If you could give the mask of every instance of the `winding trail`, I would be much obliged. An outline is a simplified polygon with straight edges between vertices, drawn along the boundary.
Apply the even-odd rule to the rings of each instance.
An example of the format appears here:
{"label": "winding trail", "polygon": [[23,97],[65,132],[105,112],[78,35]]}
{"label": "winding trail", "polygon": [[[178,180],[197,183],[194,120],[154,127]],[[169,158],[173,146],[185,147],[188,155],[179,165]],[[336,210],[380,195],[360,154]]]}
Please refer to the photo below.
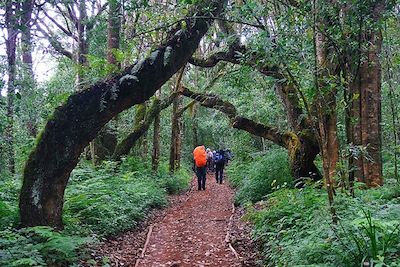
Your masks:
{"label": "winding trail", "polygon": [[201,267],[210,266],[241,266],[240,260],[236,258],[233,252],[225,241],[232,208],[232,200],[234,193],[232,189],[225,184],[217,184],[213,175],[207,175],[206,191],[199,191],[195,189],[195,178],[193,178],[191,190],[187,200],[177,205],[174,205],[168,209],[167,214],[162,221],[155,224],[153,230],[144,258],[140,260],[139,267],[197,266]]}

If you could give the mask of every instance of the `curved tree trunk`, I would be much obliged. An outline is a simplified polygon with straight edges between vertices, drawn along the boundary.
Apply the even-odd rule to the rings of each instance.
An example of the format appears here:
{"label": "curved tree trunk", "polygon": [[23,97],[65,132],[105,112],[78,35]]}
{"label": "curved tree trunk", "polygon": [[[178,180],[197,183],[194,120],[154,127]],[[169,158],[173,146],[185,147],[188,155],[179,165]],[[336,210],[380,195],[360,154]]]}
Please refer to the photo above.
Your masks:
{"label": "curved tree trunk", "polygon": [[[20,196],[20,210],[21,224],[25,226],[48,225],[62,228],[62,212],[64,191],[71,171],[76,165],[83,150],[96,135],[104,125],[120,112],[138,103],[142,103],[151,97],[155,92],[163,84],[186,63],[197,47],[202,37],[208,29],[210,20],[202,19],[187,21],[186,29],[178,31],[146,58],[127,68],[122,72],[70,96],[65,104],[57,108],[40,136],[36,147],[30,155],[24,171],[24,178]],[[202,7],[212,11],[211,16],[217,16],[221,11],[224,5],[219,1],[214,0],[203,2]],[[197,8],[197,14],[209,16],[208,12],[203,12]]]}
{"label": "curved tree trunk", "polygon": [[153,102],[151,106],[148,110],[145,117],[140,121],[136,125],[133,131],[127,136],[117,145],[114,153],[112,158],[116,161],[120,160],[122,156],[128,155],[130,151],[135,144],[148,130],[151,124],[159,115],[161,111],[171,105],[172,102],[176,95],[177,94],[173,94],[166,99],[162,100],[156,99]]}

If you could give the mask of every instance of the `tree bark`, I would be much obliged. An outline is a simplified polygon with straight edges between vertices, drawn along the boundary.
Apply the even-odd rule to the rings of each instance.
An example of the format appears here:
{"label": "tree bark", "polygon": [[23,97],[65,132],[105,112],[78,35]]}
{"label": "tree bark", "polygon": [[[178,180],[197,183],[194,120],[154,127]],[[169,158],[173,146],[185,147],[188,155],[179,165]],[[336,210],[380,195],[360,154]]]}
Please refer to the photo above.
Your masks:
{"label": "tree bark", "polygon": [[[138,127],[142,124],[145,119],[147,110],[147,106],[146,103],[142,103],[135,106],[136,110],[135,111],[135,115],[134,128]],[[144,131],[143,133],[136,144],[136,150],[135,148],[136,154],[136,156],[143,156],[144,142],[144,133],[145,135]]]}
{"label": "tree bark", "polygon": [[[64,191],[71,171],[76,165],[83,150],[97,134],[103,126],[117,114],[136,104],[145,102],[175,73],[185,64],[196,49],[202,37],[207,31],[211,20],[205,19],[188,20],[186,22],[186,27],[170,35],[169,39],[161,45],[146,58],[125,69],[122,73],[116,74],[85,89],[70,96],[66,103],[56,109],[53,116],[48,122],[25,166],[23,183],[20,196],[20,216],[22,226],[47,225],[62,228],[62,212]],[[198,15],[215,17],[222,11],[224,3],[214,0],[202,2],[201,6],[192,10]]]}
{"label": "tree bark", "polygon": [[351,104],[351,112],[352,118],[356,120],[351,129],[353,145],[365,147],[367,154],[361,155],[354,159],[355,171],[355,179],[366,183],[367,187],[375,187],[383,184],[382,165],[382,157],[381,152],[382,148],[381,137],[381,67],[379,57],[382,41],[382,37],[379,31],[371,32],[365,32],[362,42],[367,46],[367,51],[362,51],[361,62],[359,69],[355,76],[355,78],[350,85],[350,91],[353,98]]}
{"label": "tree bark", "polygon": [[181,130],[182,124],[181,117],[178,113],[181,108],[182,100],[182,96],[178,96],[174,99],[173,103],[171,123],[171,141],[170,148],[169,169],[171,173],[172,173],[179,169],[180,168],[180,164],[181,138]]}
{"label": "tree bark", "polygon": [[200,145],[199,140],[198,132],[198,128],[197,117],[198,109],[197,105],[193,105],[192,122],[192,138],[193,144],[192,142],[193,149],[199,145]]}
{"label": "tree bark", "polygon": [[336,224],[337,220],[336,210],[334,206],[335,179],[339,157],[339,144],[337,132],[337,122],[336,97],[339,81],[337,55],[332,42],[328,37],[325,30],[333,26],[337,22],[338,14],[332,14],[330,8],[324,8],[328,5],[332,6],[334,5],[331,1],[319,0],[314,2],[314,35],[315,69],[315,84],[316,94],[315,101],[318,133],[319,144],[323,163],[323,172],[328,195],[329,205],[333,223]]}

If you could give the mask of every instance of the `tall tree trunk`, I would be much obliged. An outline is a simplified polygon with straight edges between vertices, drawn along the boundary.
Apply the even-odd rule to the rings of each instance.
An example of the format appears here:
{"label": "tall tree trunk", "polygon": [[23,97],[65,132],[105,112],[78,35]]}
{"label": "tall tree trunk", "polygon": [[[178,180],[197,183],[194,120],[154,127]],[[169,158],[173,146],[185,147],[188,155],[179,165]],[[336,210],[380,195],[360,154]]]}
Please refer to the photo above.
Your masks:
{"label": "tall tree trunk", "polygon": [[[157,172],[159,166],[160,156],[160,134],[161,130],[160,126],[161,114],[159,113],[155,116],[154,120],[153,137],[153,141],[152,160],[152,171]],[[161,89],[159,89],[156,93],[156,98],[159,99],[161,94]]]}
{"label": "tall tree trunk", "polygon": [[328,14],[324,8],[328,4],[333,4],[329,1],[320,0],[314,2],[315,13],[314,22],[314,34],[315,62],[316,88],[317,94],[316,99],[319,140],[320,149],[323,163],[323,170],[333,224],[337,222],[336,210],[334,206],[334,194],[336,170],[339,157],[339,143],[337,133],[337,122],[336,99],[338,81],[337,62],[334,60],[336,52],[331,42],[323,31],[335,23],[336,17],[332,18],[332,14]]}
{"label": "tall tree trunk", "polygon": [[173,102],[171,128],[171,136],[170,153],[169,168],[170,172],[174,172],[178,169],[180,168],[180,163],[181,141],[182,143],[181,136],[181,129],[182,125],[181,116],[179,115],[179,111],[181,108],[182,102],[182,98],[181,96],[177,96],[174,100]]}
{"label": "tall tree trunk", "polygon": [[[170,146],[169,169],[172,174],[173,173],[180,168],[180,163],[181,141],[182,143],[181,136],[181,126],[182,128],[181,114],[180,112],[182,104],[182,95],[177,95],[173,101],[172,113],[171,122],[171,141]],[[183,67],[177,78],[175,86],[172,87],[173,93],[178,92],[181,85],[181,81],[184,73],[184,69]]]}
{"label": "tall tree trunk", "polygon": [[[189,20],[185,28],[172,35],[146,58],[127,68],[122,72],[112,76],[70,96],[66,103],[56,109],[54,114],[48,122],[34,149],[28,159],[25,166],[23,183],[20,195],[19,209],[22,226],[48,225],[62,228],[62,213],[64,193],[70,173],[79,161],[79,157],[83,150],[95,137],[104,125],[119,113],[131,107],[136,104],[145,102],[173,75],[184,66],[196,49],[201,39],[208,29],[212,19]],[[189,16],[193,16],[194,11],[199,16],[214,17],[219,15],[223,8],[224,2],[214,0],[204,1],[195,10],[191,11]]]}
{"label": "tall tree trunk", "polygon": [[[107,39],[107,62],[114,67],[113,70],[115,71],[120,69],[120,64],[117,60],[115,56],[116,51],[119,47],[120,43],[120,27],[121,29],[120,8],[121,10],[120,0],[108,0],[109,9],[108,16]],[[110,127],[107,124],[99,133],[99,135],[90,143],[90,147],[91,157],[93,165],[97,165],[107,158],[112,156],[114,152],[117,143],[117,139],[116,135]]]}
{"label": "tall tree trunk", "polygon": [[[142,103],[135,106],[135,112],[134,129],[140,126],[143,122],[145,120],[147,107],[146,103]],[[139,156],[143,156],[144,142],[143,143],[144,137],[144,135],[142,135],[136,143],[135,152],[137,153],[134,155]]]}
{"label": "tall tree trunk", "polygon": [[84,74],[85,70],[84,69],[87,65],[88,42],[87,38],[86,25],[87,21],[86,0],[79,0],[79,18],[77,21],[78,42],[77,57],[78,68],[77,77],[77,89],[81,91],[84,87]]}
{"label": "tall tree trunk", "polygon": [[[34,3],[32,0],[26,0],[22,3],[21,34],[21,47],[23,67],[23,78],[24,82],[23,84],[24,88],[22,90],[25,96],[29,96],[36,88],[35,78],[33,73],[32,44],[31,27],[32,21],[32,15]],[[32,114],[32,111],[29,110],[28,119],[26,125],[29,135],[33,137],[37,136],[37,123],[36,114]]]}
{"label": "tall tree trunk", "polygon": [[107,55],[107,59],[108,63],[114,65],[117,67],[121,66],[119,61],[118,63],[115,55],[117,49],[119,49],[120,43],[121,16],[120,11],[121,13],[121,5],[120,0],[108,0],[109,7],[108,20],[108,33],[107,42],[108,46]]}
{"label": "tall tree trunk", "polygon": [[198,130],[197,115],[198,111],[198,107],[195,103],[192,108],[193,109],[192,114],[192,134],[193,148],[198,147],[196,146],[200,145],[199,141]]}
{"label": "tall tree trunk", "polygon": [[354,161],[355,169],[355,178],[366,183],[367,187],[375,187],[383,184],[381,151],[382,147],[381,138],[381,67],[379,57],[382,41],[381,33],[378,31],[373,32],[368,31],[363,33],[363,38],[362,43],[367,46],[367,51],[359,51],[362,53],[360,57],[361,63],[354,80],[350,85],[351,94],[354,96],[352,102],[352,118],[356,120],[352,127],[351,131],[353,139],[353,144],[357,146],[365,147],[367,153],[357,157]]}
{"label": "tall tree trunk", "polygon": [[19,7],[19,3],[12,0],[6,0],[6,6],[5,21],[7,29],[7,38],[6,42],[7,62],[8,65],[7,70],[8,77],[7,90],[7,117],[8,121],[6,131],[6,136],[8,159],[8,168],[11,174],[15,174],[15,162],[14,139],[14,106],[15,90],[16,68],[16,44],[18,32],[18,26],[17,15]]}

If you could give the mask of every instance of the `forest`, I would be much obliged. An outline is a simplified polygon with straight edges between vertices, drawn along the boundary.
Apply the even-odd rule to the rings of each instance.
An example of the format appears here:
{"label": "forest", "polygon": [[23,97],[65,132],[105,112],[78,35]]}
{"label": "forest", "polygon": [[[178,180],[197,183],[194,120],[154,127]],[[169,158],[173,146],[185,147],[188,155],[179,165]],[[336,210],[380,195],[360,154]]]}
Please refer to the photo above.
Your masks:
{"label": "forest", "polygon": [[[220,266],[400,266],[400,3],[394,0],[34,0],[0,0],[0,266]],[[208,166],[205,190],[197,190],[198,166],[194,167],[193,150],[202,145],[212,150],[232,152],[226,161],[222,184],[215,182],[214,164]]]}

